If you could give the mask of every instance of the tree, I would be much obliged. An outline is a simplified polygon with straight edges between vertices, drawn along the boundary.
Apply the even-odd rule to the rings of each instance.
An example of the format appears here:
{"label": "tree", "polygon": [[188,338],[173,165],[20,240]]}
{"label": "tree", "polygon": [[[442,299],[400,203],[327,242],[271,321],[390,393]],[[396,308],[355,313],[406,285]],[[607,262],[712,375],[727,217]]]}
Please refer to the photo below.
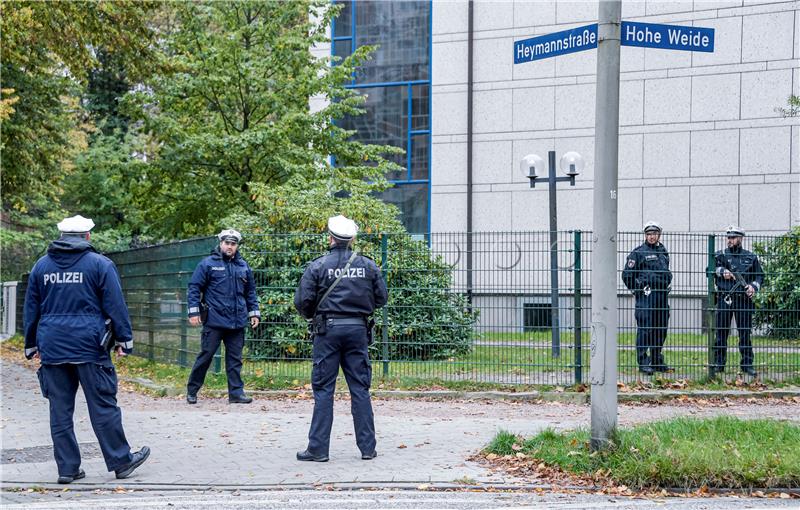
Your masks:
{"label": "tree", "polygon": [[26,271],[56,233],[55,224],[64,214],[61,201],[64,179],[73,172],[75,159],[89,147],[89,135],[93,130],[92,119],[85,117],[80,99],[88,76],[97,63],[97,55],[113,55],[117,61],[123,62],[129,76],[142,76],[150,66],[149,47],[152,38],[148,21],[158,4],[154,2],[90,1],[48,2],[7,0],[2,2],[0,60],[0,124],[0,152],[2,159],[2,265],[4,277],[17,278],[22,271]]}
{"label": "tree", "polygon": [[[234,211],[255,212],[252,183],[276,186],[295,178],[298,182],[323,182],[332,189],[379,191],[388,187],[383,174],[399,167],[382,157],[395,149],[361,144],[347,139],[352,133],[335,126],[335,120],[345,115],[359,113],[360,96],[345,88],[357,66],[367,58],[371,48],[363,47],[336,66],[311,54],[312,45],[328,42],[326,32],[338,7],[324,0],[296,1],[188,2],[174,5],[173,31],[167,35],[161,48],[164,71],[148,82],[148,87],[129,97],[157,148],[150,156],[153,163],[148,167],[146,197],[146,220],[168,236],[208,233],[219,227],[219,220]],[[328,105],[315,112],[310,109],[311,97],[327,98]],[[335,167],[328,162],[331,156],[337,161]]]}
{"label": "tree", "polygon": [[147,25],[148,16],[158,4],[151,2],[91,1],[55,2],[3,1],[0,22],[3,42],[0,54],[3,95],[1,121],[3,210],[5,215],[27,216],[31,220],[57,208],[62,177],[71,170],[71,159],[86,146],[86,133],[77,99],[88,72],[96,62],[95,53],[98,48],[106,48],[125,59],[136,74],[147,67],[151,31]]}
{"label": "tree", "polygon": [[755,326],[764,328],[770,337],[785,339],[800,339],[800,225],[785,234],[770,241],[755,243],[754,252],[759,255],[765,274],[765,281],[763,287],[756,295],[756,312],[754,316]]}

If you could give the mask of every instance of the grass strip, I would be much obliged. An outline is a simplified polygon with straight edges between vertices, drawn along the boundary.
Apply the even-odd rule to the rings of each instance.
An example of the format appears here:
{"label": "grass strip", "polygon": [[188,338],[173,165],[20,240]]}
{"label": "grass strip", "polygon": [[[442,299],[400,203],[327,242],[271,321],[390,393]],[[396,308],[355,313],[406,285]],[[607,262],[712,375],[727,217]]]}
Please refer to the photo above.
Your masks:
{"label": "grass strip", "polygon": [[608,480],[637,490],[666,488],[695,489],[700,487],[742,489],[800,488],[800,426],[785,422],[767,419],[747,420],[724,416],[708,419],[678,418],[617,430],[609,450],[592,453],[589,448],[589,431],[582,429],[560,433],[548,429],[531,438],[525,439],[501,430],[483,452],[493,458],[533,459],[572,474],[593,476],[600,483]]}

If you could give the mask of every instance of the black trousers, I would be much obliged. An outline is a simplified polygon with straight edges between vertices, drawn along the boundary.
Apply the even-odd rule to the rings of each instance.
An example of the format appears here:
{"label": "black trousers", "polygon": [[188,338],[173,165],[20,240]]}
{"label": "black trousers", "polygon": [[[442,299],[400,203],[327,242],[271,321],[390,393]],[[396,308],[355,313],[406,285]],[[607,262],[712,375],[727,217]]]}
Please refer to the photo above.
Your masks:
{"label": "black trousers", "polygon": [[234,329],[226,329],[210,327],[204,325],[201,338],[201,351],[198,355],[190,374],[187,386],[187,394],[196,395],[204,383],[206,373],[222,341],[225,345],[225,365],[229,397],[243,396],[244,392],[244,384],[241,377],[242,359],[242,354],[244,343],[244,328]]}
{"label": "black trousers", "polygon": [[714,365],[722,369],[726,364],[727,344],[732,318],[735,318],[739,339],[740,363],[741,367],[752,367],[754,360],[754,355],[751,340],[752,317],[755,307],[753,301],[742,292],[731,293],[731,304],[725,302],[726,293],[718,293],[716,319],[715,317],[716,337],[713,352]]}
{"label": "black trousers", "polygon": [[315,335],[313,349],[312,387],[315,402],[309,434],[308,451],[316,455],[327,455],[329,451],[330,437],[333,419],[334,392],[340,365],[344,373],[351,397],[351,411],[353,418],[357,446],[364,455],[374,451],[376,444],[374,418],[369,392],[372,376],[372,370],[367,348],[368,344],[366,325],[333,325],[328,328],[325,334]]}
{"label": "black trousers", "polygon": [[668,302],[668,293],[663,291],[652,291],[649,296],[637,295],[635,305],[635,316],[637,324],[637,335],[636,340],[637,360],[640,366],[650,365],[655,368],[666,366],[662,351],[666,338],[670,314]]}
{"label": "black trousers", "polygon": [[121,411],[117,405],[117,377],[113,364],[109,361],[105,364],[90,363],[72,364],[42,364],[37,373],[43,396],[49,400],[50,412],[50,426],[55,458],[60,476],[70,476],[78,473],[81,463],[80,451],[74,431],[73,415],[77,390],[79,385],[83,388],[92,427],[99,443],[107,469],[111,471],[122,468],[131,462],[132,456],[122,425]]}

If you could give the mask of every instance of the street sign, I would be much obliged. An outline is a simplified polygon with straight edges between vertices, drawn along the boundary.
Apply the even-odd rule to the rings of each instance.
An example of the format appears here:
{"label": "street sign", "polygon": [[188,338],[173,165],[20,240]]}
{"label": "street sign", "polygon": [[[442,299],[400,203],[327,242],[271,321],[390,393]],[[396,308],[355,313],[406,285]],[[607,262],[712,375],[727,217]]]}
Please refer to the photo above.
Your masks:
{"label": "street sign", "polygon": [[621,21],[621,44],[625,46],[634,46],[687,51],[714,52],[714,29],[712,28],[632,22]]}
{"label": "street sign", "polygon": [[561,55],[596,48],[597,46],[597,24],[591,24],[585,26],[514,42],[514,63],[516,64],[553,57]]}
{"label": "street sign", "polygon": [[[714,52],[714,29],[710,28],[621,21],[621,45],[688,51]],[[585,50],[597,48],[598,36],[597,38],[598,24],[589,25],[514,42],[514,64],[518,64]]]}

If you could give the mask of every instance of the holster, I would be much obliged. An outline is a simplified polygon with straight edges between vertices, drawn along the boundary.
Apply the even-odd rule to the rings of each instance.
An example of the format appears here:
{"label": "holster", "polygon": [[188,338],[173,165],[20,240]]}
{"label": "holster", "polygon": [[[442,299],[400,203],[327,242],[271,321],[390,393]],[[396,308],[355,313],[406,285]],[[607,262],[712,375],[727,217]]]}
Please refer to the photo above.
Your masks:
{"label": "holster", "polygon": [[116,343],[113,336],[113,331],[111,325],[111,319],[106,319],[104,333],[101,339],[101,346],[104,350],[108,352],[112,351]]}
{"label": "holster", "polygon": [[327,333],[327,328],[326,319],[324,315],[316,315],[312,320],[312,332],[316,335],[323,335]]}
{"label": "holster", "polygon": [[206,324],[208,317],[209,306],[204,302],[200,302],[200,319],[202,324]]}

